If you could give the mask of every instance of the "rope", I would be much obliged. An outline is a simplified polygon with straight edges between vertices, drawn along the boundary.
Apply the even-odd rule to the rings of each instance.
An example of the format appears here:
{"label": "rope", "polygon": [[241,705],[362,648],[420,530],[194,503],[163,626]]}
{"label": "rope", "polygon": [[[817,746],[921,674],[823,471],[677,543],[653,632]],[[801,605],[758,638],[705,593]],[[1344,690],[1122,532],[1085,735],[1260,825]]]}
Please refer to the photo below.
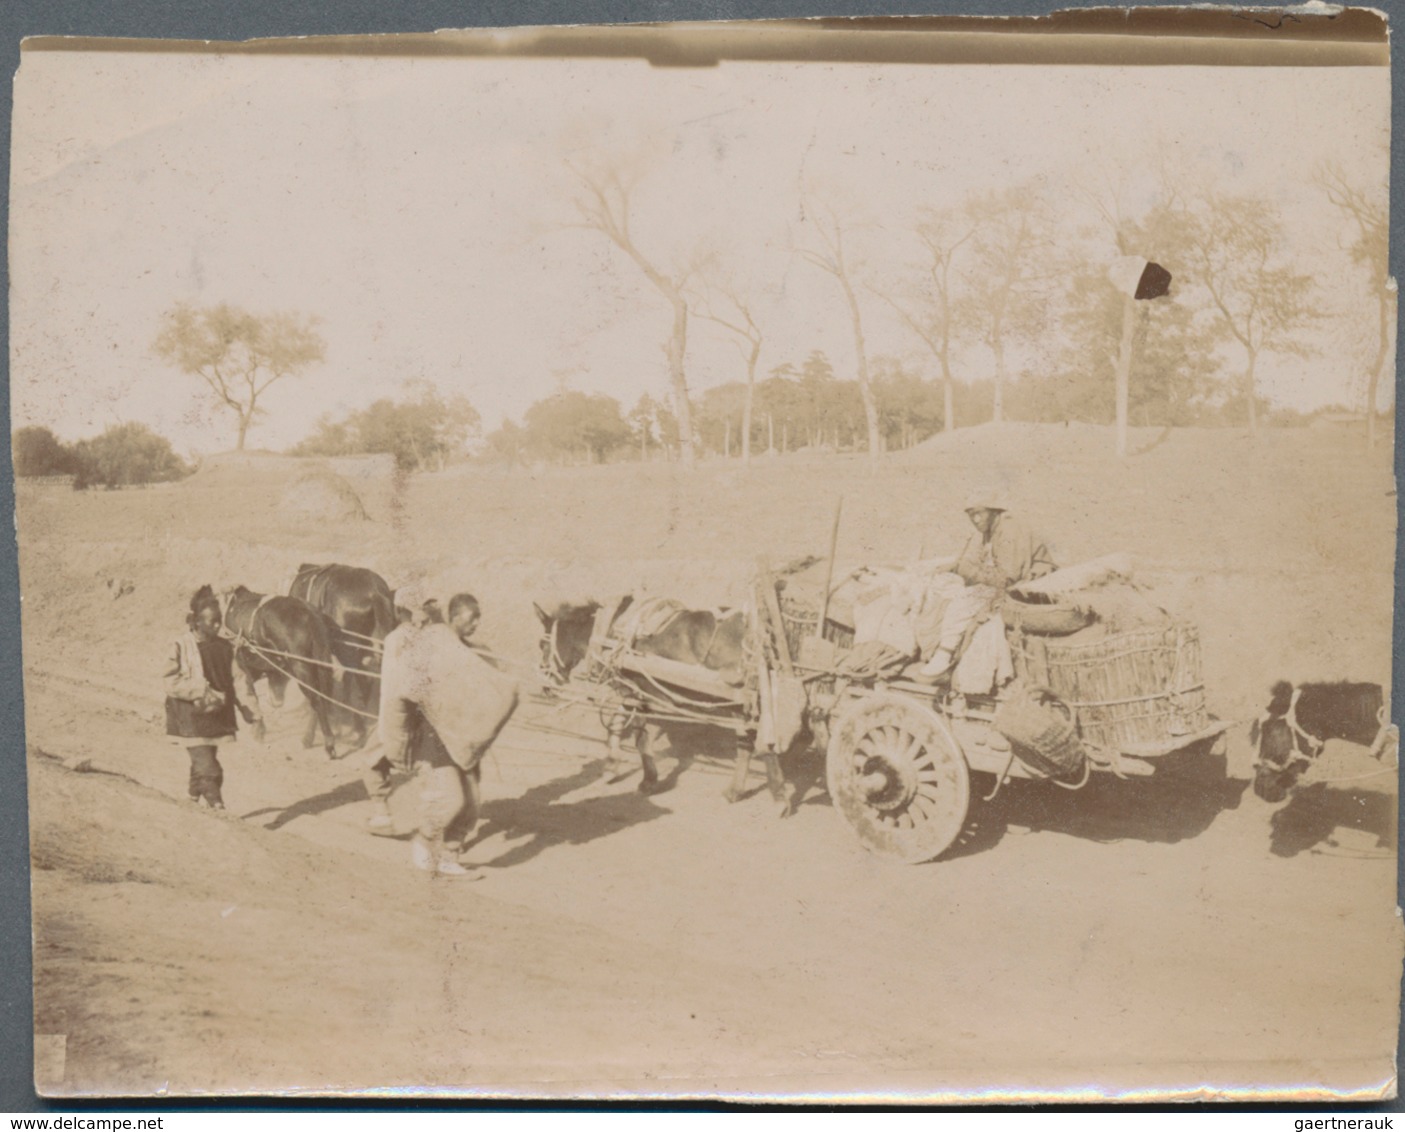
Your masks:
{"label": "rope", "polygon": [[[650,721],[684,723],[713,726],[740,733],[743,729],[738,721],[731,721],[701,712],[690,712],[676,706],[670,698],[657,699],[646,691],[630,684],[623,678],[616,675],[615,680],[624,687],[611,689],[615,696],[634,696],[643,698],[646,702],[641,711]],[[554,705],[558,710],[566,706],[592,707],[598,710],[625,706],[614,701],[602,701],[600,697],[583,690],[566,686],[556,688],[553,694],[558,699]],[[729,708],[740,706],[741,700],[718,705]]]}
{"label": "rope", "polygon": [[1071,707],[1093,707],[1118,706],[1156,700],[1162,700],[1173,696],[1184,695],[1204,689],[1203,683],[1183,688],[1167,693],[1163,692],[1154,694],[1112,700],[1094,701],[1071,700],[1067,701]]}
{"label": "rope", "polygon": [[370,679],[380,680],[380,674],[352,668],[335,661],[327,662],[286,652],[266,646],[256,644],[241,634],[234,639],[236,648],[242,645],[262,654],[274,655],[316,666],[356,675],[363,675]]}
{"label": "rope", "polygon": [[1049,780],[1055,785],[1067,790],[1074,791],[1079,790],[1086,786],[1091,777],[1091,760],[1085,759],[1083,765],[1083,773],[1081,779],[1076,783],[1068,783],[1049,775]]}
{"label": "rope", "polygon": [[378,650],[381,648],[381,640],[373,636],[356,632],[339,626],[340,631],[347,636],[372,643],[373,647]]}
{"label": "rope", "polygon": [[[1364,780],[1388,774],[1395,774],[1399,768],[1398,760],[1394,765],[1382,767],[1376,770],[1356,775],[1325,778],[1313,776],[1304,783],[1301,779],[1299,785],[1313,785],[1319,783],[1325,784],[1356,781]],[[1309,771],[1318,764],[1314,763],[1309,763]]]}
{"label": "rope", "polygon": [[[371,719],[378,719],[377,715],[363,711],[341,702],[309,685],[271,660],[265,661],[278,672],[294,682],[305,691],[316,695],[344,710]],[[246,640],[244,644],[257,653],[263,653],[262,648]]]}
{"label": "rope", "polygon": [[995,785],[991,792],[983,797],[983,801],[990,802],[994,800],[1009,777],[1016,755],[1012,747],[1005,767],[997,778]]}

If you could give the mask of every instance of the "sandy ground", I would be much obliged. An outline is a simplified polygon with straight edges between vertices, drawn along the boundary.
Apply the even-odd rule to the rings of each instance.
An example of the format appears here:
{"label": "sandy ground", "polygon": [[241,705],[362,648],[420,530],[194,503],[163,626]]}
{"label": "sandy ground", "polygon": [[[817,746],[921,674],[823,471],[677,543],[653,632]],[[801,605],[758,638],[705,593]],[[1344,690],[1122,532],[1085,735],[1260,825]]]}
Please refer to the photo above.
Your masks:
{"label": "sandy ground", "polygon": [[735,807],[722,801],[731,751],[706,736],[679,737],[671,791],[647,799],[605,776],[599,724],[587,712],[529,707],[505,734],[486,770],[475,883],[432,881],[410,871],[405,843],[367,837],[358,766],[299,747],[303,705],[292,695],[263,745],[244,740],[222,752],[232,817],[223,820],[184,803],[185,755],[159,736],[159,664],[191,590],[204,580],[283,589],[299,561],[339,560],[374,566],[396,583],[415,573],[485,600],[484,640],[524,661],[536,651],[532,601],[643,588],[705,604],[738,597],[758,554],[776,561],[822,551],[838,496],[845,497],[842,562],[894,561],[956,549],[965,533],[959,503],[974,482],[999,479],[1066,561],[1126,549],[1170,607],[1201,625],[1212,706],[1226,719],[1250,720],[1276,677],[1389,680],[1395,501],[1387,453],[1368,460],[1349,438],[1310,430],[1264,435],[1186,430],[1119,466],[1101,429],[1009,426],[966,430],[870,467],[853,458],[704,464],[691,478],[668,466],[449,472],[404,484],[359,483],[371,522],[321,526],[279,515],[276,502],[292,471],[280,461],[214,467],[176,488],[94,495],[22,490],[19,504],[35,911],[36,1033],[42,1037],[41,1089],[54,1093],[248,1092],[409,1085],[509,1094],[1030,1096],[1240,1095],[1246,1090],[1373,1096],[1392,1089],[1401,948],[1394,913],[1397,786],[1355,747],[1330,747],[1317,781],[1279,808],[1251,795],[1246,728],[1231,731],[1227,759],[1176,765],[1152,783],[1098,781],[1077,795],[1020,782],[977,810],[957,846],[936,864],[899,867],[866,854],[830,807],[815,758],[788,767],[807,792],[796,816],[780,822],[760,784]]}

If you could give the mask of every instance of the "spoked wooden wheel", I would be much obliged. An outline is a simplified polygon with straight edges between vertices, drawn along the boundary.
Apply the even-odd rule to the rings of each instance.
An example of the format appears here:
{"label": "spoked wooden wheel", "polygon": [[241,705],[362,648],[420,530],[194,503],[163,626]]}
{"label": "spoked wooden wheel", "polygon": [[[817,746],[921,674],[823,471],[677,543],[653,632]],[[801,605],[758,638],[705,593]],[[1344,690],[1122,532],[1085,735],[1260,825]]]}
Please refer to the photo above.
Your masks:
{"label": "spoked wooden wheel", "polygon": [[827,785],[835,807],[869,850],[912,864],[929,860],[944,852],[962,831],[969,805],[969,771],[964,757],[941,719],[928,709],[898,696],[878,694],[856,702],[835,720],[827,755]]}

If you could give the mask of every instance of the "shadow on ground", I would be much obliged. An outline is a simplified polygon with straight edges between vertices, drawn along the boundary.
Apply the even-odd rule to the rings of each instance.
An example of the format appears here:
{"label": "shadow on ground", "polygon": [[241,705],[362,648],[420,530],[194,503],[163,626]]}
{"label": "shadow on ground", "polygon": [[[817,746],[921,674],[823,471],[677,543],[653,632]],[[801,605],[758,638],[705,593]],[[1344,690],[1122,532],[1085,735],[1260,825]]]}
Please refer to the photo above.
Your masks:
{"label": "shadow on ground", "polygon": [[1225,757],[1192,750],[1161,758],[1154,777],[1121,779],[1109,774],[1093,774],[1081,790],[1064,789],[1052,783],[1026,779],[1012,779],[989,801],[984,800],[994,786],[993,775],[974,775],[972,781],[972,805],[966,828],[943,860],[983,852],[997,845],[1012,826],[1033,832],[1050,831],[1099,842],[1134,841],[1174,843],[1203,834],[1221,813],[1238,807],[1250,780],[1227,777]]}
{"label": "shadow on ground", "polygon": [[467,848],[502,832],[510,846],[484,864],[488,868],[506,868],[524,863],[556,845],[580,845],[671,813],[637,791],[590,798],[563,804],[559,799],[605,778],[608,760],[594,759],[582,765],[579,771],[528,789],[519,797],[485,802],[481,820]]}
{"label": "shadow on ground", "polygon": [[1334,835],[1339,828],[1358,830],[1376,838],[1375,848],[1392,852],[1396,843],[1398,820],[1396,795],[1383,791],[1332,787],[1325,783],[1316,783],[1296,791],[1287,804],[1275,812],[1271,818],[1270,851],[1278,857],[1290,857],[1321,846],[1335,846]]}

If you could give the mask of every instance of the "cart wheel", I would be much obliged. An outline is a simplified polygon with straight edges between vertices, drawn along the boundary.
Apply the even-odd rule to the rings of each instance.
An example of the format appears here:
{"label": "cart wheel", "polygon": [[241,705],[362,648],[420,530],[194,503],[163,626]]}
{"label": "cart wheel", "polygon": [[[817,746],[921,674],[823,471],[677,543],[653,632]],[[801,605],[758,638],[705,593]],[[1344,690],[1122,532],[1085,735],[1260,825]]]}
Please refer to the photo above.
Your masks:
{"label": "cart wheel", "polygon": [[965,758],[943,721],[930,710],[893,694],[878,694],[859,701],[835,720],[827,755],[827,783],[834,805],[869,850],[913,864],[931,859],[945,851],[962,831],[969,805],[969,773]]}

